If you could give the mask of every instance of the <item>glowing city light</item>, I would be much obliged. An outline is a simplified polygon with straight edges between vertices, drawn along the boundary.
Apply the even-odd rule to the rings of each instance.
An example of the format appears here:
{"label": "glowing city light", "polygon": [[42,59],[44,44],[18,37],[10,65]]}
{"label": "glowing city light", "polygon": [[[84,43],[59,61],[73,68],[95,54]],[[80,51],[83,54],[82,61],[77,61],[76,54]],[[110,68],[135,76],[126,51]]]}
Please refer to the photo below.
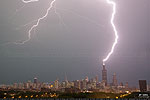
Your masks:
{"label": "glowing city light", "polygon": [[106,0],[109,5],[110,3],[113,7],[112,10],[113,10],[111,18],[111,21],[110,21],[114,31],[115,35],[115,40],[112,46],[111,50],[106,57],[106,58],[103,59],[103,66],[105,63],[113,53],[116,45],[118,42],[118,37],[119,39],[118,33],[116,27],[114,23],[114,20],[116,12],[116,3],[114,1],[110,0]]}

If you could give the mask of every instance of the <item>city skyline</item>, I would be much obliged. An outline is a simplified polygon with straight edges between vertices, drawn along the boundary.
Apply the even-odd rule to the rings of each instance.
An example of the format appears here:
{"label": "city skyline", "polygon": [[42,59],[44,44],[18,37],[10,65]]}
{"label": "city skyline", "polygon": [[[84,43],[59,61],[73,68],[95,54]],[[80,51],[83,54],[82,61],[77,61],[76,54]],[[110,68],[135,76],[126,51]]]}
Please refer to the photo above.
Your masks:
{"label": "city skyline", "polygon": [[[99,75],[95,75],[94,77],[85,76],[81,79],[72,80],[74,79],[68,80],[67,74],[65,72],[63,80],[62,78],[61,80],[58,76],[57,79],[53,80],[42,81],[38,80],[38,77],[34,77],[34,80],[32,77],[32,80],[25,80],[22,82],[15,82],[7,84],[3,83],[5,84],[0,84],[0,86],[7,85],[5,86],[9,85],[8,86],[13,84],[17,84],[29,82],[32,82],[37,84],[38,83],[44,83],[48,84],[55,85],[56,80],[58,82],[63,82],[67,81],[69,82],[80,81],[80,82],[84,80],[88,81],[86,82],[90,81],[94,81],[93,80],[97,83],[100,83],[107,87],[108,86],[116,86],[114,87],[121,86],[126,86],[134,88],[138,88],[137,89],[139,88],[139,84],[138,81],[136,85],[129,84],[129,82],[127,81],[120,81],[117,77],[116,73],[115,71],[111,77],[106,76],[110,73],[107,73],[106,65],[102,64],[102,69],[101,73],[102,72],[100,76]],[[150,84],[148,81],[147,87],[148,85],[148,89]],[[143,78],[142,80],[144,80]]]}
{"label": "city skyline", "polygon": [[[22,82],[26,80],[30,80],[34,77],[37,77],[43,82],[50,80],[54,80],[58,78],[63,81],[65,74],[68,76],[68,80],[82,79],[87,76],[92,77],[98,75],[100,81],[102,78],[102,61],[110,50],[112,43],[114,40],[114,36],[112,28],[110,24],[110,19],[112,11],[112,7],[105,2],[105,0],[97,0],[94,2],[90,0],[84,0],[79,2],[78,0],[74,0],[56,1],[56,9],[52,9],[49,15],[39,26],[35,31],[35,35],[33,35],[31,41],[23,45],[19,45],[9,44],[10,42],[14,42],[18,40],[25,40],[27,37],[27,32],[32,24],[23,25],[42,16],[44,11],[48,8],[48,0],[31,3],[25,5],[20,1],[15,0],[11,1],[6,0],[4,1],[0,1],[0,70],[0,84],[9,84],[17,82]],[[119,35],[119,42],[115,49],[115,52],[107,62],[106,65],[107,72],[108,82],[110,82],[114,73],[117,75],[118,82],[128,82],[133,86],[138,85],[138,80],[145,80],[150,81],[149,77],[150,65],[150,44],[149,37],[150,39],[149,31],[150,21],[149,17],[150,1],[148,0],[124,0],[126,1],[115,0],[117,6],[117,11],[116,16],[114,22],[118,31]],[[57,12],[59,13],[62,19],[59,19]],[[115,75],[114,77],[113,77],[115,82]]]}
{"label": "city skyline", "polygon": [[[114,93],[126,93],[139,92],[139,90],[144,91],[149,91],[149,85],[142,85],[143,83],[143,79],[142,81],[140,80],[139,82],[140,88],[135,86],[133,88],[133,86],[131,87],[128,82],[123,83],[123,82],[118,83],[118,82],[117,78],[116,73],[114,73],[111,82],[108,82],[107,79],[107,71],[104,64],[103,63],[102,76],[102,80],[99,80],[99,78],[96,74],[96,76],[92,78],[89,78],[87,75],[84,79],[78,80],[71,80],[73,81],[68,80],[66,75],[65,74],[64,79],[65,80],[61,81],[58,79],[53,80],[55,81],[47,82],[40,82],[36,76],[32,81],[30,80],[26,81],[28,82],[24,82],[14,83],[9,85],[3,84],[0,85],[0,90],[3,91],[17,90],[18,91],[36,91],[34,92],[41,91],[58,91],[63,93],[66,92],[72,93],[87,92],[97,92]],[[146,80],[144,80],[145,83],[143,84],[146,84]]]}
{"label": "city skyline", "polygon": [[[61,81],[57,78],[56,80],[49,82],[40,82],[38,78],[36,76],[32,81],[30,80],[23,82],[15,83],[7,85],[5,84],[0,84],[0,91],[1,96],[0,98],[5,98],[3,99],[10,98],[65,98],[82,98],[117,98],[115,99],[122,98],[149,98],[150,86],[150,84],[146,82],[148,81],[146,80],[139,80],[138,87],[136,86],[129,86],[131,85],[127,82],[122,82],[118,83],[118,81],[116,73],[113,74],[111,84],[107,79],[107,72],[106,65],[103,64],[102,67],[103,67],[102,72],[102,80],[99,80],[98,76],[96,75],[95,77],[91,78],[90,79],[87,75],[84,79],[80,80],[71,80],[73,81],[68,80],[66,73],[63,81]],[[83,95],[84,93],[84,97]]]}

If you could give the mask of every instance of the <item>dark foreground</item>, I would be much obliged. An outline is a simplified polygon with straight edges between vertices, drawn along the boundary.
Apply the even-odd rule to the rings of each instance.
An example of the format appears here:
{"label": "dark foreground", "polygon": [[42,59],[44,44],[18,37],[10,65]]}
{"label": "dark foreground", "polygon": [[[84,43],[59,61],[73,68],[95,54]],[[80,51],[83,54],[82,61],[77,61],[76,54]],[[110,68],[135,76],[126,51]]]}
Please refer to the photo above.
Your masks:
{"label": "dark foreground", "polygon": [[111,98],[104,99],[100,99],[86,98],[80,98],[76,99],[72,98],[62,99],[58,98],[56,99],[52,98],[48,99],[19,99],[15,98],[17,99],[13,99],[7,98],[9,99],[0,99],[1,100],[150,100],[150,99],[132,99],[134,98],[130,99],[132,98],[128,99],[119,99],[121,98],[117,99],[109,99]]}
{"label": "dark foreground", "polygon": [[[106,93],[102,92],[86,93],[68,93],[52,92],[38,92],[22,91],[1,91],[0,94],[0,100],[150,100],[150,92],[140,93],[142,92],[126,93],[118,93],[120,94],[114,93]],[[102,98],[104,99],[99,99]]]}

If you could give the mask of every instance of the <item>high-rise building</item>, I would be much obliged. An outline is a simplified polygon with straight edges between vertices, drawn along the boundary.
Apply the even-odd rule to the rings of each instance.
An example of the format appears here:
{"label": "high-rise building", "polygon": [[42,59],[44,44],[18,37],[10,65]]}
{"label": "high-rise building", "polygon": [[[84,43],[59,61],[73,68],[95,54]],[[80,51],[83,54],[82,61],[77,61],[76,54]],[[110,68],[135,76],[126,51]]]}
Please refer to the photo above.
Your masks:
{"label": "high-rise building", "polygon": [[127,81],[125,84],[125,88],[128,89],[129,87],[129,85]]}
{"label": "high-rise building", "polygon": [[124,86],[123,82],[120,82],[120,86]]}
{"label": "high-rise building", "polygon": [[103,63],[102,75],[102,80],[105,84],[106,87],[107,85],[107,71],[104,64]]}
{"label": "high-rise building", "polygon": [[78,89],[80,89],[80,82],[81,81],[77,80],[75,81],[74,82],[74,87]]}
{"label": "high-rise building", "polygon": [[82,90],[86,90],[87,86],[87,81],[85,79],[81,81],[81,88]]}
{"label": "high-rise building", "polygon": [[117,86],[117,82],[116,73],[114,73],[113,76],[112,84],[113,86]]}
{"label": "high-rise building", "polygon": [[59,88],[59,82],[60,81],[56,80],[54,82],[54,88],[57,89]]}
{"label": "high-rise building", "polygon": [[86,75],[85,79],[88,83],[89,80],[88,75],[87,77]]}
{"label": "high-rise building", "polygon": [[38,80],[35,76],[34,81],[34,83],[37,84],[38,82]]}
{"label": "high-rise building", "polygon": [[67,77],[66,72],[65,75],[65,79],[64,80],[65,84],[65,88],[68,88],[69,83]]}
{"label": "high-rise building", "polygon": [[141,92],[146,92],[147,90],[147,84],[146,80],[139,80],[139,87]]}
{"label": "high-rise building", "polygon": [[19,83],[18,86],[19,89],[23,89],[23,83]]}
{"label": "high-rise building", "polygon": [[18,88],[18,84],[16,83],[14,83],[13,86],[14,89]]}
{"label": "high-rise building", "polygon": [[96,83],[98,83],[98,75],[95,76]]}

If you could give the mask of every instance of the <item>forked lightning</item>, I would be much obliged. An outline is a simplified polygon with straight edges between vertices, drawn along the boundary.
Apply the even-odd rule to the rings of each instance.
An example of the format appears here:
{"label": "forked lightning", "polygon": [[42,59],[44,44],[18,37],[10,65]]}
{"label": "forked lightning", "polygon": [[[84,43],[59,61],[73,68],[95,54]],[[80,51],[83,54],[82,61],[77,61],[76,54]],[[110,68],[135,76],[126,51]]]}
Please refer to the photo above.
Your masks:
{"label": "forked lightning", "polygon": [[[40,21],[44,19],[48,16],[49,12],[53,7],[54,4],[56,0],[52,0],[50,3],[50,5],[46,12],[44,16],[40,17],[36,22],[37,23],[33,25],[28,32],[28,39],[27,39],[24,41],[19,42],[15,42],[15,44],[23,44],[27,42],[31,39],[31,35],[33,35],[31,33],[33,29],[34,29],[39,25]],[[39,1],[37,0],[31,0],[27,2],[26,0],[27,3],[32,2]],[[24,0],[23,2],[25,2]]]}
{"label": "forked lightning", "polygon": [[[107,3],[111,5],[112,5],[112,13],[110,22],[112,26],[115,36],[115,40],[112,46],[110,51],[107,55],[103,60],[103,64],[105,64],[105,63],[110,57],[113,53],[117,43],[118,43],[118,37],[119,39],[118,33],[116,27],[114,23],[114,20],[116,12],[116,3],[112,0],[106,0]],[[28,38],[26,40],[19,42],[15,42],[15,44],[23,44],[27,42],[31,39],[31,34],[32,36],[31,32],[33,31],[34,28],[35,30],[36,26],[37,28],[41,20],[45,19],[48,15],[50,10],[53,8],[54,4],[56,1],[57,0],[50,0],[50,5],[45,14],[46,15],[44,15],[38,19],[36,20],[36,24],[33,25],[28,32]],[[22,0],[23,3],[27,3],[36,2],[40,0],[29,0],[25,1],[27,0]],[[59,18],[60,19],[61,19],[60,15],[56,12],[56,7],[54,7],[56,15],[57,14]]]}

